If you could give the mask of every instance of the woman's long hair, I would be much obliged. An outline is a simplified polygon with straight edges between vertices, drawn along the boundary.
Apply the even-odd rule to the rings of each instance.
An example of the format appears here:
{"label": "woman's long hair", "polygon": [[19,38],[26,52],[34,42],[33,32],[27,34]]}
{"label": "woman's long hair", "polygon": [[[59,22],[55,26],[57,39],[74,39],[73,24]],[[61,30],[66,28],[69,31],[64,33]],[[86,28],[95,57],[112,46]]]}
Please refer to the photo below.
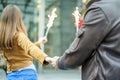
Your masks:
{"label": "woman's long hair", "polygon": [[22,15],[20,10],[17,6],[13,5],[7,5],[9,6],[5,7],[3,11],[1,16],[0,31],[0,49],[12,49],[14,44],[13,45],[13,40],[16,33],[18,32],[22,32],[26,34],[27,36],[27,33],[22,19]]}

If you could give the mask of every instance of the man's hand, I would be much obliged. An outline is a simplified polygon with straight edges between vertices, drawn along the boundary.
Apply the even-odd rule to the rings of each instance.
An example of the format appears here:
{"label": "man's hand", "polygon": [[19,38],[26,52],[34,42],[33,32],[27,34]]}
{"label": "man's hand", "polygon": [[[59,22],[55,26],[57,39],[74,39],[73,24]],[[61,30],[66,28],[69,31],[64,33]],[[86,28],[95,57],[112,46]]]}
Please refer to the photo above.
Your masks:
{"label": "man's hand", "polygon": [[54,56],[51,63],[52,65],[55,69],[58,69],[58,62],[59,56],[55,56],[55,58]]}

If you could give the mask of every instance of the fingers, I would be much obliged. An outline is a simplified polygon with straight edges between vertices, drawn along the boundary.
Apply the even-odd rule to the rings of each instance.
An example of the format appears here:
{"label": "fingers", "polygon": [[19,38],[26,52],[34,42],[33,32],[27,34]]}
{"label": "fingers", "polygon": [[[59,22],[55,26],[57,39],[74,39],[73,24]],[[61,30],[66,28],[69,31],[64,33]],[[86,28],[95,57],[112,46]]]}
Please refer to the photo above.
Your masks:
{"label": "fingers", "polygon": [[51,63],[52,63],[52,58],[50,57],[46,57],[45,60],[46,62]]}
{"label": "fingers", "polygon": [[47,41],[47,37],[43,37],[43,39],[42,43],[45,43],[43,44],[47,43],[48,39]]}
{"label": "fingers", "polygon": [[44,44],[47,43],[48,39],[47,41],[47,37],[41,37],[39,40],[39,42]]}
{"label": "fingers", "polygon": [[52,58],[51,57],[47,57],[46,56],[45,61],[49,63],[56,69],[58,69],[58,61],[59,57],[57,56],[56,56]]}
{"label": "fingers", "polygon": [[58,69],[58,61],[59,57],[58,56],[54,56],[56,57],[53,57],[52,62],[53,63],[51,63],[54,68],[57,69]]}

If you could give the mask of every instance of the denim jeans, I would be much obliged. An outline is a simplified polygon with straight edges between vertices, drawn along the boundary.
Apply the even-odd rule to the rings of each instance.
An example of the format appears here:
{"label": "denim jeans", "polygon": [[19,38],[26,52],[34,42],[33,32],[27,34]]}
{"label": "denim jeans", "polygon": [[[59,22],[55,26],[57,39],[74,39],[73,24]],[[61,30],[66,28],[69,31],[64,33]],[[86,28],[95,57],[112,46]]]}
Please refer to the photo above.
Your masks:
{"label": "denim jeans", "polygon": [[31,69],[23,69],[25,70],[16,71],[9,73],[7,73],[7,80],[38,80],[37,72],[35,70]]}

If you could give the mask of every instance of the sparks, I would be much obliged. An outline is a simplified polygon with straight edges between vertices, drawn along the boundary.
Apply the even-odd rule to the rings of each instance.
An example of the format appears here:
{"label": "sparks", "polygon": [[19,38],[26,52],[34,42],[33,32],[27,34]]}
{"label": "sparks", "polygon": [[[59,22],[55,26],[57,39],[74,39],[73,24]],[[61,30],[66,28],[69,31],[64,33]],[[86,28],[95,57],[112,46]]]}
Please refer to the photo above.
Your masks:
{"label": "sparks", "polygon": [[81,14],[80,15],[79,11],[77,6],[75,10],[72,14],[73,15],[75,19],[76,31],[78,31],[78,25]]}
{"label": "sparks", "polygon": [[55,18],[57,17],[56,13],[55,13],[57,9],[55,8],[54,8],[51,13],[51,15],[48,15],[49,19],[47,26],[47,30],[45,36],[46,37],[47,37],[49,30],[52,26]]}

